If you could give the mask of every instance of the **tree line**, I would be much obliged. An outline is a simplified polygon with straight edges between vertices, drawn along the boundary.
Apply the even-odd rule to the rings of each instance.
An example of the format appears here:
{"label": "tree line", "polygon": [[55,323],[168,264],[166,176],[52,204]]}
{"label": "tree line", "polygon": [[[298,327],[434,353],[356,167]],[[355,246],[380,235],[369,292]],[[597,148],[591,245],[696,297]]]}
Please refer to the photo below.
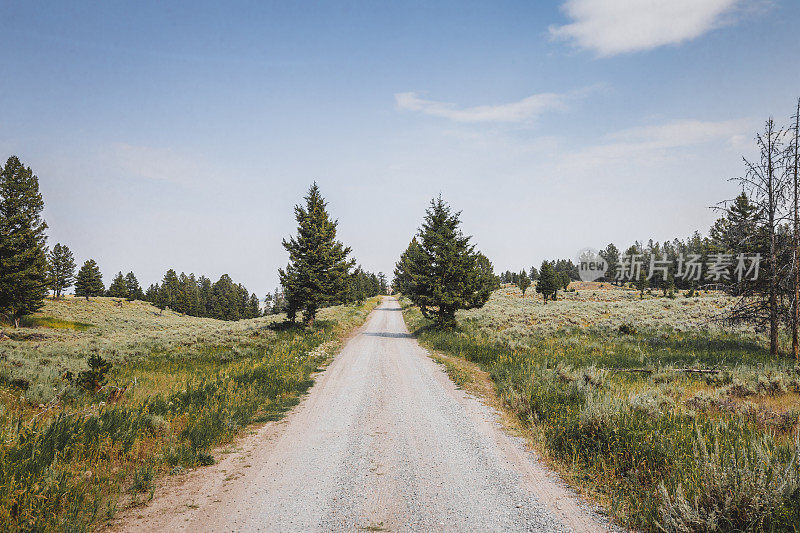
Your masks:
{"label": "tree line", "polygon": [[52,291],[55,299],[61,298],[69,288],[74,286],[74,296],[86,298],[104,296],[134,300],[147,300],[161,309],[169,308],[179,313],[230,320],[260,316],[261,312],[259,299],[242,285],[234,283],[227,274],[213,284],[204,276],[197,278],[192,274],[178,276],[174,270],[169,270],[160,284],[151,285],[147,292],[143,291],[134,273],[117,273],[106,290],[100,270],[95,259],[87,259],[77,272],[73,252],[65,244],[57,243],[49,251],[46,244],[46,224],[41,216],[44,204],[37,176],[15,156],[10,156],[0,171],[0,316],[18,327],[20,318],[40,310],[48,293]]}
{"label": "tree line", "polygon": [[168,269],[160,283],[151,284],[144,294],[144,299],[163,311],[165,309],[192,316],[213,318],[223,320],[236,320],[254,318],[262,315],[259,298],[254,293],[250,293],[242,283],[235,283],[228,274],[224,274],[213,284],[208,277],[182,273],[178,275],[174,269]]}
{"label": "tree line", "polygon": [[[779,125],[772,117],[766,121],[763,130],[754,137],[758,155],[752,160],[743,157],[744,173],[730,180],[740,185],[740,194],[713,207],[721,214],[705,236],[696,230],[689,238],[661,242],[651,239],[644,243],[638,240],[623,250],[611,243],[598,253],[607,264],[607,274],[598,280],[616,284],[633,283],[642,293],[649,289],[661,290],[667,296],[678,290],[693,291],[710,285],[737,298],[735,306],[719,316],[719,320],[734,323],[747,323],[768,331],[771,354],[776,355],[779,350],[779,330],[784,327],[790,334],[794,358],[800,358],[800,187],[800,98],[786,125]],[[633,265],[622,261],[632,257],[640,261],[641,275],[631,281],[619,277],[618,272]],[[554,270],[568,273],[571,279],[578,279],[577,266],[567,259],[549,262]],[[502,283],[524,284],[521,273],[507,271],[499,276]],[[541,270],[531,269],[529,277],[541,284]]]}
{"label": "tree line", "polygon": [[[57,300],[73,285],[75,296],[87,298],[102,296],[148,301],[163,311],[168,308],[182,314],[226,320],[253,318],[263,315],[259,298],[225,273],[213,284],[208,277],[168,270],[160,282],[151,285],[144,292],[134,273],[117,273],[106,290],[97,261],[89,258],[77,272],[73,251],[60,242],[48,250],[46,244],[46,224],[41,216],[44,204],[37,176],[15,156],[10,156],[0,173],[0,315],[17,327],[21,318],[40,309],[49,290]],[[290,257],[289,266],[279,271],[282,288],[267,296],[263,314],[285,312],[292,322],[301,311],[306,323],[312,323],[318,309],[323,306],[350,302],[359,303],[372,296],[388,292],[388,284],[384,273],[375,274],[355,266],[355,259],[346,259],[351,250],[336,239],[336,221],[331,220],[316,182],[310,189],[304,206],[296,206],[295,213],[298,223],[298,236],[282,242]]]}
{"label": "tree line", "polygon": [[519,272],[506,271],[499,276],[499,283],[516,285],[520,290],[524,298],[529,287],[534,286],[536,292],[542,295],[545,304],[550,300],[557,300],[558,290],[567,290],[570,282],[579,279],[578,268],[571,260],[558,259],[549,261],[545,259],[537,270],[533,265],[528,272],[524,268]]}

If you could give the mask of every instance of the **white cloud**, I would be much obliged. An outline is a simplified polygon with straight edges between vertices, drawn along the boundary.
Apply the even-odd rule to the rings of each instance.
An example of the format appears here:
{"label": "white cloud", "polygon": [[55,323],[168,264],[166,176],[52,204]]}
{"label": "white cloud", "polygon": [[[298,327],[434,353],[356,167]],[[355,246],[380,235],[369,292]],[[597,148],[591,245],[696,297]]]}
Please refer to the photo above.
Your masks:
{"label": "white cloud", "polygon": [[675,148],[722,140],[731,142],[751,125],[749,120],[704,121],[691,119],[675,120],[660,125],[640,127],[623,130],[610,135],[610,138],[626,144],[643,145],[654,148]]}
{"label": "white cloud", "polygon": [[536,118],[546,111],[566,109],[566,95],[554,93],[545,93],[533,95],[516,102],[494,105],[487,105],[464,108],[460,108],[452,103],[432,101],[423,99],[413,92],[395,94],[396,103],[399,109],[421,112],[433,116],[445,118],[458,122],[472,123],[479,122],[497,122],[514,123],[525,122]]}
{"label": "white cloud", "polygon": [[595,51],[599,56],[611,56],[617,54],[651,49],[664,45],[677,44],[694,39],[730,21],[727,17],[743,0],[567,0],[561,8],[573,22],[565,25],[549,27],[552,38],[570,41],[578,47]]}
{"label": "white cloud", "polygon": [[572,153],[563,155],[561,167],[570,168],[570,172],[581,181],[597,173],[599,169],[618,170],[622,168],[651,167],[663,164],[680,162],[712,153],[718,154],[720,150],[739,149],[739,140],[754,128],[753,121],[745,119],[720,121],[704,121],[688,119],[670,121],[659,125],[640,127],[623,130],[608,135],[605,140]]}

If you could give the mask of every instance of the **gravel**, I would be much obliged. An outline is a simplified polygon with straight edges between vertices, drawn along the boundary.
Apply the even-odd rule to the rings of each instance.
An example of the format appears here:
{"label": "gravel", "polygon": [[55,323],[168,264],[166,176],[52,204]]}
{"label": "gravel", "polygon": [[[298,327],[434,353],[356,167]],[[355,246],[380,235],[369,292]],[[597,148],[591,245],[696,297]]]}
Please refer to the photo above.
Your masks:
{"label": "gravel", "polygon": [[[220,476],[209,475],[196,483],[192,493],[197,504],[156,505],[160,515],[129,523],[124,529],[146,528],[152,531],[344,531],[367,530],[406,531],[607,531],[608,523],[581,502],[516,439],[502,431],[494,411],[456,387],[408,333],[397,300],[388,298],[376,309],[360,333],[351,339],[286,421],[253,436],[251,450],[216,467]],[[182,501],[179,486],[172,502]],[[174,508],[183,507],[184,511],[177,516]]]}

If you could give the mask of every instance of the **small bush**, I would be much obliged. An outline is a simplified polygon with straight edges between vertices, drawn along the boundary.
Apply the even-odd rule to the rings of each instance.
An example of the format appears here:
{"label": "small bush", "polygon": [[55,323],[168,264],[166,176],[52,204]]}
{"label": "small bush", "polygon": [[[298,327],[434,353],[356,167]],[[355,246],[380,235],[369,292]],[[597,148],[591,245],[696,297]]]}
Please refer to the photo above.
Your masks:
{"label": "small bush", "polygon": [[89,370],[80,372],[75,379],[75,384],[89,391],[98,391],[106,382],[106,375],[112,367],[112,363],[104,359],[98,353],[94,353],[86,360],[89,366]]}
{"label": "small bush", "polygon": [[629,323],[624,323],[619,326],[617,331],[621,334],[626,335],[635,335],[637,332],[637,328],[633,324]]}
{"label": "small bush", "polygon": [[150,465],[144,465],[134,469],[133,477],[129,492],[136,494],[146,492],[151,488],[154,477],[154,467]]}

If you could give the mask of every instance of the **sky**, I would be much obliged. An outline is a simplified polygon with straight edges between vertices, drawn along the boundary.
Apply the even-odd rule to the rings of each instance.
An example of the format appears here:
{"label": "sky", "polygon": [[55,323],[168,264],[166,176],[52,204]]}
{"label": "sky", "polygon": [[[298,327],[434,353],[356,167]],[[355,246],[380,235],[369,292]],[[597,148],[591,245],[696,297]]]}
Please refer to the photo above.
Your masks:
{"label": "sky", "polygon": [[800,3],[796,0],[611,0],[404,2],[90,2],[0,2],[0,158],[16,155],[40,177],[50,244],[68,244],[78,260],[97,259],[107,285],[117,271],[134,271],[144,287],[159,280],[168,268],[217,278],[225,272],[261,296],[278,285],[277,269],[289,260],[280,242],[295,232],[294,208],[314,180],[319,184],[343,241],[366,270],[389,273],[420,224],[429,201],[439,195],[461,213],[464,230],[500,271],[537,266],[544,258],[573,257],[580,248],[685,237],[697,229],[705,233],[717,214],[708,207],[738,194],[730,178],[743,174],[742,156],[753,156],[753,138],[769,116],[786,123],[800,94]]}

